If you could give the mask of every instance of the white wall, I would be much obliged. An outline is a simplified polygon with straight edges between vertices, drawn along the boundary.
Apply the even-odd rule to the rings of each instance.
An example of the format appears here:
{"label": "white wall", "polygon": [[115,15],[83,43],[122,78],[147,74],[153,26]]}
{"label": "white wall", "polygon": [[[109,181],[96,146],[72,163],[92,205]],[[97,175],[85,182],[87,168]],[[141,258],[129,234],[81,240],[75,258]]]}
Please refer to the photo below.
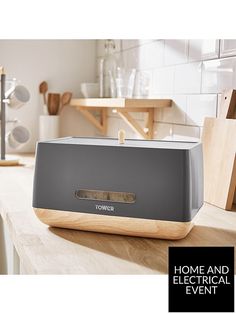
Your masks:
{"label": "white wall", "polygon": [[[39,82],[46,80],[48,83],[50,92],[58,92],[71,91],[74,97],[80,97],[80,82],[91,82],[95,81],[96,65],[96,44],[95,40],[0,40],[0,65],[4,66],[6,73],[8,77],[15,77],[28,88],[31,94],[30,102],[18,111],[8,110],[8,118],[18,118],[22,124],[28,127],[32,135],[31,141],[19,151],[28,152],[34,151],[36,142],[38,137],[38,118],[42,108],[42,95],[38,95]],[[61,115],[60,124],[60,136],[79,135],[94,135],[94,130],[75,109],[67,107]]]}
{"label": "white wall", "polygon": [[[204,118],[207,116],[215,117],[218,109],[221,94],[224,89],[236,88],[236,40],[220,40],[216,39],[206,40],[183,40],[116,40],[116,52],[117,58],[123,57],[124,63],[126,67],[135,67],[138,71],[135,92],[135,96],[142,97],[138,87],[139,85],[139,77],[143,75],[149,78],[149,98],[170,98],[174,100],[172,108],[167,108],[155,111],[155,138],[159,139],[180,140],[198,140],[201,134]],[[126,129],[129,137],[138,137],[119,117],[110,111],[109,114],[108,135],[116,137],[118,128],[122,127]],[[97,40],[97,62],[104,54],[104,40]],[[139,114],[135,116],[143,123],[143,114]]]}

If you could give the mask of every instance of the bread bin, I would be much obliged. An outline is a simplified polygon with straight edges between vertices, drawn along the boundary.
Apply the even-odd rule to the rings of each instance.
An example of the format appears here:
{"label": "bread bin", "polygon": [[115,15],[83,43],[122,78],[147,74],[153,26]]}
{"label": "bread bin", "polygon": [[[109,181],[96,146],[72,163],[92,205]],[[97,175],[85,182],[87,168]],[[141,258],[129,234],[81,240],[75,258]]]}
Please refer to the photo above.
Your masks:
{"label": "bread bin", "polygon": [[168,239],[180,239],[186,237],[193,225],[193,220],[203,203],[203,174],[202,147],[200,143],[159,141],[151,140],[126,140],[122,145],[116,139],[108,138],[95,138],[67,137],[38,143],[37,147],[33,194],[33,207],[36,214],[39,219],[50,226],[82,230],[126,235]]}

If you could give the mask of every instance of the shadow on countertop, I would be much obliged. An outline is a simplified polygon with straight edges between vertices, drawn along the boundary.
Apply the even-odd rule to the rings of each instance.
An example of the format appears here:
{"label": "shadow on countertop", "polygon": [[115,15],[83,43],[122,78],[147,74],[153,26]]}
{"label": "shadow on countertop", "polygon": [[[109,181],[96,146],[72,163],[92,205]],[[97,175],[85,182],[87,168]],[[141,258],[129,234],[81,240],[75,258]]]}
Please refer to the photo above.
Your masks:
{"label": "shadow on countertop", "polygon": [[[168,270],[168,246],[232,246],[236,247],[236,231],[198,225],[197,224],[187,236],[187,237],[181,240],[166,240],[143,238],[98,233],[94,232],[81,231],[49,227],[49,230],[56,235],[77,244],[103,253],[109,255],[146,267],[160,274],[167,274]],[[235,274],[236,272],[236,262],[235,264]]]}

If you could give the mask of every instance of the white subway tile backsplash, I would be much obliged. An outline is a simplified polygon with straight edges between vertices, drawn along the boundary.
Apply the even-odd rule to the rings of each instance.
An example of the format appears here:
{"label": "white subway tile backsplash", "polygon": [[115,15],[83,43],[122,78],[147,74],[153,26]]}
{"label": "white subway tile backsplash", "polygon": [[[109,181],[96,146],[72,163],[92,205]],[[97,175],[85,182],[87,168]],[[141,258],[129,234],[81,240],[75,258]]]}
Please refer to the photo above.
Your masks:
{"label": "white subway tile backsplash", "polygon": [[[171,108],[155,109],[154,118],[154,136],[156,139],[169,140],[186,140],[194,141],[199,139],[205,117],[215,117],[220,106],[220,94],[226,89],[236,88],[236,40],[201,39],[179,40],[116,40],[116,54],[117,58],[123,55],[124,66],[127,68],[137,68],[137,76],[134,91],[134,97],[140,98],[144,97],[153,98],[169,98],[174,100]],[[127,137],[136,138],[140,138],[118,115],[109,110],[108,129],[108,136],[117,136],[118,129],[123,128],[127,131]],[[104,46],[105,40],[97,41],[97,60],[104,55]],[[131,115],[141,123],[144,127],[145,113],[132,113]],[[225,57],[220,59],[219,55]]]}
{"label": "white subway tile backsplash", "polygon": [[158,68],[153,71],[153,77],[151,89],[151,95],[162,94],[173,94],[174,82],[174,67],[165,67],[161,68]]}
{"label": "white subway tile backsplash", "polygon": [[139,47],[139,63],[138,67],[140,70],[144,70],[151,69],[163,66],[164,58],[164,41],[162,40],[157,40],[159,41],[154,41]]}
{"label": "white subway tile backsplash", "polygon": [[219,55],[219,40],[215,39],[208,39],[210,40],[205,39],[201,40],[195,39],[190,39],[189,42],[189,56],[188,60],[191,62],[192,61],[197,61],[210,59],[217,58]]}
{"label": "white subway tile backsplash", "polygon": [[136,47],[146,44],[155,40],[139,39],[130,39],[128,40],[122,40],[121,46],[123,50],[125,50]]}
{"label": "white subway tile backsplash", "polygon": [[172,128],[173,128],[171,124],[158,123],[154,123],[154,138],[160,140],[172,140]]}
{"label": "white subway tile backsplash", "polygon": [[201,62],[196,62],[192,63],[181,65],[176,66],[175,69],[174,92],[176,94],[200,94],[201,86]]}
{"label": "white subway tile backsplash", "polygon": [[222,57],[231,56],[235,56],[236,54],[236,40],[234,39],[224,39],[222,40],[221,41],[220,56]]}
{"label": "white subway tile backsplash", "polygon": [[203,126],[205,116],[206,117],[216,117],[217,105],[217,95],[188,95],[187,98],[187,105],[186,120],[186,124],[188,125],[192,125]]}
{"label": "white subway tile backsplash", "polygon": [[172,106],[170,107],[161,109],[162,115],[158,117],[160,122],[161,121],[166,123],[185,124],[186,120],[187,97],[186,95],[174,95],[176,96],[167,97],[172,99]]}
{"label": "white subway tile backsplash", "polygon": [[181,125],[173,125],[173,140],[182,141],[199,141],[200,135],[200,128],[198,127],[189,126]]}
{"label": "white subway tile backsplash", "polygon": [[225,90],[233,88],[236,89],[236,57],[232,58],[228,58],[208,61],[203,61],[202,74],[202,90],[201,88],[202,93],[221,93]]}
{"label": "white subway tile backsplash", "polygon": [[167,66],[177,64],[187,63],[188,53],[188,40],[165,40],[164,43],[164,64]]}
{"label": "white subway tile backsplash", "polygon": [[124,50],[123,53],[124,66],[128,68],[135,68],[138,70],[147,70],[162,66],[163,64],[163,41],[152,41],[154,42],[137,47],[131,48],[133,49]]}

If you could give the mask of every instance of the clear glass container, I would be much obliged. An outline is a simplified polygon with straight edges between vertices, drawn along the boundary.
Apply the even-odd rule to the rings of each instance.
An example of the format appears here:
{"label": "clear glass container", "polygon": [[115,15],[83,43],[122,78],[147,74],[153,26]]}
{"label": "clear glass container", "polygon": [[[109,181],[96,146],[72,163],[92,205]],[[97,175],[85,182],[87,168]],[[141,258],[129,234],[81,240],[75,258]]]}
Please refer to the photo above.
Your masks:
{"label": "clear glass container", "polygon": [[130,69],[120,68],[118,67],[116,72],[115,83],[116,93],[116,97],[121,98],[132,98],[134,89],[135,77],[136,73],[136,69]]}
{"label": "clear glass container", "polygon": [[[103,84],[102,93],[103,93],[102,97],[108,98],[109,97],[115,97],[115,91],[113,78],[115,74],[117,65],[117,60],[115,54],[115,44],[114,40],[108,39],[105,43],[105,55],[102,68],[103,68],[103,80],[102,78]],[[100,89],[100,97],[101,95],[101,87]]]}

